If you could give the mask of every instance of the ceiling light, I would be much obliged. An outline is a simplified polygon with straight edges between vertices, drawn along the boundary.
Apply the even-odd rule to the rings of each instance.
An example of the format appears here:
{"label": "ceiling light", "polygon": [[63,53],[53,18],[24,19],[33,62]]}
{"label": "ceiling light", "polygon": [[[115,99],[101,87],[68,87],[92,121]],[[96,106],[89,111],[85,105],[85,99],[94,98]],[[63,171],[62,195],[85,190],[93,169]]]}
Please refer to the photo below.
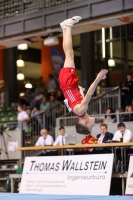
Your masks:
{"label": "ceiling light", "polygon": [[28,45],[25,43],[23,44],[19,44],[18,46],[18,50],[27,50],[28,49]]}
{"label": "ceiling light", "polygon": [[[108,66],[111,67],[115,67],[115,60],[113,58],[113,44],[114,43],[110,42],[110,59],[108,61]],[[110,40],[114,39],[113,38],[113,31],[111,26],[109,30],[110,30]]]}
{"label": "ceiling light", "polygon": [[24,93],[20,93],[19,96],[24,96],[26,94]]}
{"label": "ceiling light", "polygon": [[17,75],[17,80],[24,80],[25,77],[23,73],[20,71]]}
{"label": "ceiling light", "polygon": [[111,67],[115,67],[115,60],[111,58],[108,60],[108,66]]}
{"label": "ceiling light", "polygon": [[102,57],[105,58],[105,28],[102,28]]}
{"label": "ceiling light", "polygon": [[25,65],[24,61],[21,59],[19,59],[16,61],[17,67],[24,67]]}
{"label": "ceiling light", "polygon": [[58,37],[52,36],[47,37],[44,41],[44,45],[47,46],[53,46],[59,44],[59,42]]}
{"label": "ceiling light", "polygon": [[32,88],[32,84],[28,82],[28,83],[25,84],[25,88],[31,89]]}

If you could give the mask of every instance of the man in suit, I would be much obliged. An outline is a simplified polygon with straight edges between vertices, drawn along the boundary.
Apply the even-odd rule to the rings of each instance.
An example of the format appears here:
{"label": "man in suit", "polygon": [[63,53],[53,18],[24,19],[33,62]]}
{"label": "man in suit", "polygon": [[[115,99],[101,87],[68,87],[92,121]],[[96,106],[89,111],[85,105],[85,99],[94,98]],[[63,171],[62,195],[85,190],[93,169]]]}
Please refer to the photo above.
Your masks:
{"label": "man in suit", "polygon": [[[107,141],[112,140],[113,136],[113,134],[109,132],[108,132],[107,128],[108,130],[107,124],[103,123],[99,125],[101,126],[100,127],[101,133],[96,136],[98,139],[98,143],[101,144],[106,142]],[[103,148],[99,149],[96,149],[96,153],[109,153],[112,151],[108,148]]]}
{"label": "man in suit", "polygon": [[101,133],[96,136],[98,138],[98,142],[99,144],[104,143],[107,141],[112,140],[113,136],[113,134],[108,132],[107,129],[108,129],[107,124],[103,123],[99,125],[101,126],[100,127]]}

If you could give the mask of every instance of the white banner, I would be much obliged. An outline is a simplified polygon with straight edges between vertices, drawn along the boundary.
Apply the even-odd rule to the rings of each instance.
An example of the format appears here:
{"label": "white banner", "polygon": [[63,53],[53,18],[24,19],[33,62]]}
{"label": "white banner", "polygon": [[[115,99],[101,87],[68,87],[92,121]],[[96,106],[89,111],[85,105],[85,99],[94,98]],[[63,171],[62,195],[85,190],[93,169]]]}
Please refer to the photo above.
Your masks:
{"label": "white banner", "polygon": [[126,189],[126,194],[125,192],[126,196],[133,196],[133,153],[130,157],[129,167],[127,180]]}
{"label": "white banner", "polygon": [[21,183],[20,192],[21,193],[48,194],[79,195],[109,195],[113,161],[113,154],[101,154],[97,155],[90,155],[72,156],[38,157],[26,157],[24,167]]}

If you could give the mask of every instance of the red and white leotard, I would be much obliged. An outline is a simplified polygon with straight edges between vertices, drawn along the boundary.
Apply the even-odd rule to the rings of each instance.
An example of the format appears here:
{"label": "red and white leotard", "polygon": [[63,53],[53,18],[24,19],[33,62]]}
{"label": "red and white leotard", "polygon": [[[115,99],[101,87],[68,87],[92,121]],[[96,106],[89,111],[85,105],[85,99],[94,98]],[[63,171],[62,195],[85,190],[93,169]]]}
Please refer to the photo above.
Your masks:
{"label": "red and white leotard", "polygon": [[[75,68],[62,68],[59,74],[59,78],[58,78],[60,86],[61,89],[64,95],[65,99],[67,99],[68,103],[68,105],[72,110],[73,112],[73,108],[78,104],[80,104],[83,98],[79,91],[77,86],[78,84],[78,75],[77,77]],[[85,114],[81,115],[83,116],[79,116],[79,117],[83,117]]]}

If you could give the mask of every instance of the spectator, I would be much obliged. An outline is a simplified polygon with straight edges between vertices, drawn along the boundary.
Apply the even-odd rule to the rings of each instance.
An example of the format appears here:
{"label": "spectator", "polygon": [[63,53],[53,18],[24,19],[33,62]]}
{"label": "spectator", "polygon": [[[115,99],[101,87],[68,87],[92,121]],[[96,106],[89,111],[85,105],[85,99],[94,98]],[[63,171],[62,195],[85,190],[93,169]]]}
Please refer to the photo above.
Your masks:
{"label": "spectator", "polygon": [[24,96],[20,97],[20,102],[23,106],[24,103],[26,106],[29,106],[34,98],[35,95],[32,93],[30,89],[27,89]]}
{"label": "spectator", "polygon": [[[66,145],[66,140],[67,134],[65,132],[65,128],[64,127],[60,127],[59,130],[60,135],[57,137],[54,143],[54,147],[56,145]],[[71,150],[72,152],[72,149],[66,149],[66,154],[68,155]]]}
{"label": "spectator", "polygon": [[27,122],[29,121],[29,117],[26,112],[26,111],[23,110],[23,107],[20,103],[17,108],[19,113],[18,114],[17,118],[18,122],[22,122],[23,124],[23,131],[25,132],[26,131],[28,127],[28,123]]}
{"label": "spectator", "polygon": [[29,108],[27,108],[26,112],[28,115],[30,119],[31,116],[31,109]]}
{"label": "spectator", "polygon": [[98,138],[98,142],[99,144],[104,143],[107,141],[112,140],[113,136],[113,133],[108,132],[107,127],[108,129],[107,124],[103,123],[99,125],[101,126],[100,127],[101,133],[96,136]]}
{"label": "spectator", "polygon": [[[49,119],[52,119],[49,121],[52,121],[48,124],[51,126],[51,124],[54,128],[55,126],[56,117],[58,114],[57,113],[59,110],[59,106],[57,106],[59,103],[60,102],[55,99],[55,96],[51,95],[50,98],[49,102],[50,104],[50,108],[52,108],[52,110],[51,110],[50,114]],[[52,107],[54,107],[53,109]]]}
{"label": "spectator", "polygon": [[123,120],[124,122],[133,121],[133,113],[130,112],[133,112],[132,107],[133,106],[129,105],[127,107],[126,105],[126,110],[127,114],[124,114],[124,119]]}
{"label": "spectator", "polygon": [[64,107],[65,107],[64,104],[65,103],[60,104],[58,111],[57,109],[55,113],[56,114],[56,118],[63,116],[65,114]]}
{"label": "spectator", "polygon": [[54,145],[65,145],[66,144],[66,140],[65,139],[67,136],[67,134],[65,134],[65,128],[64,127],[60,127],[59,130],[60,135],[57,137],[54,143]]}
{"label": "spectator", "polygon": [[[46,127],[49,131],[54,127],[55,127],[55,125],[56,117],[60,117],[62,114],[63,112],[64,114],[64,104],[62,105],[57,106],[59,103],[60,102],[55,99],[55,96],[51,95],[50,98],[49,104],[50,106],[48,107],[53,109],[49,110],[46,111],[45,119],[45,123]],[[53,108],[51,107],[55,107]]]}
{"label": "spectator", "polygon": [[64,100],[64,97],[61,91],[62,90],[58,90],[57,95],[57,100],[61,102]]}
{"label": "spectator", "polygon": [[[35,118],[38,122],[41,129],[43,125],[42,124],[42,120],[40,114],[39,116],[39,111],[37,106],[34,106],[34,107],[31,113],[31,117],[35,117]],[[36,124],[35,123],[35,125],[36,125]]]}
{"label": "spectator", "polygon": [[116,141],[123,141],[124,143],[127,142],[132,142],[133,135],[131,131],[132,130],[126,129],[126,127],[124,123],[119,123],[117,127],[118,127],[118,131],[116,131],[116,133],[114,135],[113,140]]}
{"label": "spectator", "polygon": [[125,106],[130,105],[132,105],[133,97],[133,83],[132,76],[129,72],[129,74],[127,74],[127,81],[125,83],[123,88],[122,89],[125,95]]}
{"label": "spectator", "polygon": [[54,95],[50,95],[50,99],[49,102],[50,104],[50,108],[58,105],[59,103],[58,99],[57,101]]}
{"label": "spectator", "polygon": [[[124,123],[119,123],[117,127],[118,127],[118,131],[116,131],[116,133],[114,135],[113,140],[116,141],[120,141],[124,143],[128,142],[132,142],[133,140],[133,135],[131,131],[132,130],[126,129],[126,127]],[[120,165],[121,161],[121,150],[118,146],[116,149],[116,159],[117,157],[116,161],[117,165],[116,168],[116,172],[119,172],[121,164]],[[129,154],[130,154],[131,150],[131,149],[127,147],[126,150],[126,155]],[[126,164],[128,163],[128,161],[126,158]],[[128,165],[127,165],[126,166],[126,170],[128,167]]]}
{"label": "spectator", "polygon": [[23,106],[23,110],[27,112],[27,106],[25,104],[21,105]]}
{"label": "spectator", "polygon": [[[54,119],[56,118],[53,119],[52,116],[53,116],[50,111],[49,109],[47,112],[46,110],[45,117],[45,126],[48,131],[51,131],[53,127],[53,122],[52,124],[53,120],[56,120]],[[55,126],[55,121],[54,124]]]}
{"label": "spectator", "polygon": [[111,108],[108,108],[106,111],[106,115],[104,116],[97,116],[95,117],[96,123],[102,123],[100,122],[108,124],[109,123],[113,123],[114,121],[114,115],[110,115],[111,113],[115,113],[114,112]]}
{"label": "spectator", "polygon": [[41,111],[45,111],[45,110],[49,109],[50,105],[51,104],[47,101],[47,97],[45,96],[44,96],[40,105],[40,109]]}
{"label": "spectator", "polygon": [[41,103],[41,102],[43,98],[43,94],[41,94],[40,89],[36,89],[35,95],[36,94],[34,99],[32,101],[30,106],[32,110],[32,107],[33,109],[36,104],[39,108]]}
{"label": "spectator", "polygon": [[106,111],[106,115],[103,121],[103,123],[108,123],[106,124],[111,123],[115,122],[114,121],[114,116],[109,114],[114,113],[114,111],[110,108],[109,107]]}
{"label": "spectator", "polygon": [[125,112],[128,112],[128,106],[125,107]]}
{"label": "spectator", "polygon": [[[46,129],[42,129],[40,132],[41,135],[38,139],[35,145],[36,146],[52,146],[54,142],[53,137],[49,135],[47,130]],[[52,156],[56,154],[56,151],[48,150],[44,151],[44,149],[41,154],[38,155],[41,156]]]}
{"label": "spectator", "polygon": [[[107,128],[108,130],[107,124],[103,123],[100,125],[100,127],[101,133],[96,136],[98,139],[98,143],[100,144],[104,143],[108,141],[111,141],[113,137],[113,133],[108,132]],[[111,153],[111,152],[110,148],[99,148],[101,149],[97,148],[99,149],[95,149],[96,153]]]}
{"label": "spectator", "polygon": [[48,95],[49,97],[51,93],[54,93],[55,95],[56,87],[56,83],[52,74],[49,74],[48,78],[49,77],[48,85],[47,83],[47,89]]}

